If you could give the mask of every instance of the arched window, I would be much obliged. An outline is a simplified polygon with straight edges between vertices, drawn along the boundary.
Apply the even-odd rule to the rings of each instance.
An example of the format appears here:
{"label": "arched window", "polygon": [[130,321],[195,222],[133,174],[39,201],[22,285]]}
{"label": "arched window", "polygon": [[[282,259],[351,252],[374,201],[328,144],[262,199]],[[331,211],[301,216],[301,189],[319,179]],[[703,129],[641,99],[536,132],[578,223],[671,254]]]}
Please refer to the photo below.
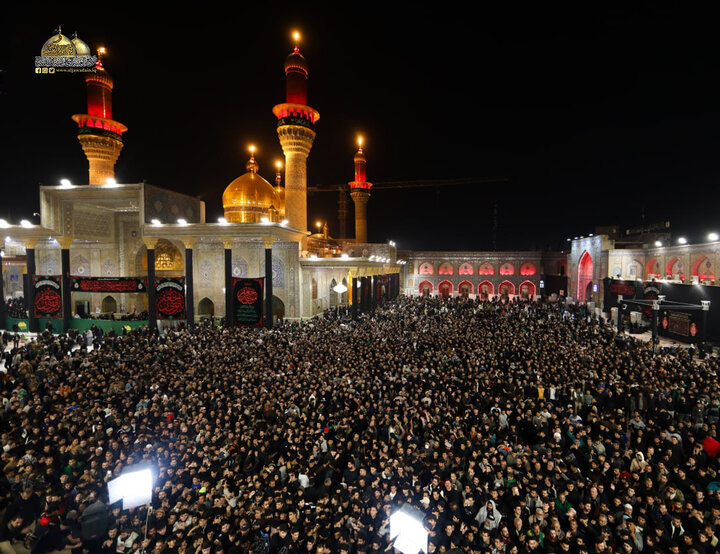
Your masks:
{"label": "arched window", "polygon": [[418,268],[418,274],[425,275],[429,275],[434,273],[434,269],[432,264],[428,262],[423,262]]}
{"label": "arched window", "polygon": [[490,262],[485,262],[480,265],[480,266],[478,270],[478,274],[481,275],[494,275],[495,272],[494,267]]}
{"label": "arched window", "polygon": [[537,274],[537,267],[531,262],[525,262],[520,268],[520,275],[525,276],[532,276]]}
{"label": "arched window", "polygon": [[450,263],[446,262],[440,265],[438,270],[438,274],[443,275],[450,275],[454,274],[454,269],[453,267]]}
{"label": "arched window", "polygon": [[514,275],[515,271],[515,266],[508,262],[504,262],[506,263],[501,264],[499,270],[499,274],[502,275]]}
{"label": "arched window", "polygon": [[474,273],[472,264],[466,262],[462,264],[461,264],[458,270],[458,274],[461,275],[473,275],[473,272]]}

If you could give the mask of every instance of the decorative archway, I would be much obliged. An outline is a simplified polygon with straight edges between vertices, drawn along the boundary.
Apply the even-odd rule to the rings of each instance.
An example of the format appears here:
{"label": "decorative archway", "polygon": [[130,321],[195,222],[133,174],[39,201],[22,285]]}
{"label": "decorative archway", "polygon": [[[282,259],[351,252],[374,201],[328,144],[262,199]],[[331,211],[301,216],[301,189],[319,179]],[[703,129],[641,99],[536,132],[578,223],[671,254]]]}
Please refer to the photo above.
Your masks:
{"label": "decorative archway", "polygon": [[477,292],[481,299],[486,300],[490,298],[494,293],[494,286],[492,282],[488,280],[484,280],[478,284]]}
{"label": "decorative archway", "polygon": [[587,302],[587,294],[588,288],[592,285],[593,273],[593,261],[588,251],[584,251],[578,264],[578,275],[577,298],[579,302]]}
{"label": "decorative archway", "polygon": [[202,298],[198,305],[197,315],[201,317],[214,317],[215,309],[213,301],[206,297]]}
{"label": "decorative archway", "polygon": [[421,296],[429,296],[432,294],[434,287],[432,283],[428,280],[423,280],[425,281],[420,282],[418,286],[418,291]]}
{"label": "decorative archway", "polygon": [[520,296],[524,299],[533,299],[536,295],[536,285],[531,281],[527,280],[522,282],[519,286]]}
{"label": "decorative archway", "polygon": [[627,275],[632,279],[642,278],[642,272],[643,265],[640,261],[636,259],[632,259],[628,265]]}
{"label": "decorative archway", "polygon": [[470,294],[473,294],[473,286],[471,282],[467,280],[464,280],[458,284],[458,294],[464,298],[468,298]]}
{"label": "decorative archway", "polygon": [[499,284],[498,289],[499,294],[503,297],[507,297],[515,294],[515,286],[511,281],[505,280]]}
{"label": "decorative archway", "polygon": [[444,262],[439,266],[438,270],[438,274],[441,275],[453,275],[454,273],[454,269],[452,265],[448,262]]}
{"label": "decorative archway", "polygon": [[418,274],[423,275],[430,275],[434,273],[434,269],[433,265],[429,262],[424,262],[418,266]]}
{"label": "decorative archway", "polygon": [[489,262],[484,262],[479,266],[478,273],[480,275],[494,275],[495,271],[494,266]]}
{"label": "decorative archway", "polygon": [[646,265],[646,273],[647,279],[657,278],[658,279],[662,278],[661,270],[659,262],[656,258],[650,258]]}
{"label": "decorative archway", "polygon": [[458,274],[461,275],[473,275],[474,273],[473,267],[471,263],[467,262],[461,264],[458,270]]}
{"label": "decorative archway", "polygon": [[331,308],[335,307],[339,305],[339,295],[334,289],[337,285],[337,281],[333,278],[330,283],[329,296],[329,305]]}
{"label": "decorative archway", "polygon": [[514,275],[515,273],[515,267],[512,263],[506,262],[502,264],[501,263],[499,270],[499,274],[505,276]]}
{"label": "decorative archway", "polygon": [[668,278],[674,278],[675,274],[679,276],[681,280],[685,280],[685,276],[683,272],[683,265],[678,257],[674,257],[666,264],[666,274]]}
{"label": "decorative archway", "polygon": [[284,303],[281,299],[274,295],[273,294],[272,300],[272,304],[273,314],[277,321],[279,322],[283,320],[285,316],[285,307]]}
{"label": "decorative archway", "polygon": [[109,295],[102,299],[101,306],[101,313],[117,313],[117,302],[115,298]]}
{"label": "decorative archway", "polygon": [[451,282],[447,280],[442,280],[438,285],[438,291],[441,297],[446,298],[452,296],[453,292],[453,286]]}
{"label": "decorative archway", "polygon": [[714,281],[715,279],[714,268],[712,262],[709,257],[702,255],[694,261],[692,268],[692,275],[697,276],[699,281],[703,282],[707,280]]}
{"label": "decorative archway", "polygon": [[535,264],[531,262],[526,262],[521,265],[519,274],[522,276],[533,276],[537,274],[537,268]]}

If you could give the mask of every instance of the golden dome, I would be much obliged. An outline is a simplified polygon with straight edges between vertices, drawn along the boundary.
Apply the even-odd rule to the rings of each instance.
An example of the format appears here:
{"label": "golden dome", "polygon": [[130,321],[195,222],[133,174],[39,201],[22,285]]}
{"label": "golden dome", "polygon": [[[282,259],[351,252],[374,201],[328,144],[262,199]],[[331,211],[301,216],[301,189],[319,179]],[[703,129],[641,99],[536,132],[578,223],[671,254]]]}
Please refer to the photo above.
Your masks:
{"label": "golden dome", "polygon": [[73,41],[61,33],[61,28],[58,28],[57,33],[48,39],[44,44],[41,50],[41,56],[73,56],[77,55],[76,47],[73,43]]}
{"label": "golden dome", "polygon": [[[280,203],[278,196],[272,184],[263,178],[251,169],[230,183],[225,190],[222,197],[225,219],[232,223],[259,223],[262,217],[274,218],[271,210],[277,210]],[[257,163],[250,167],[257,167]]]}
{"label": "golden dome", "polygon": [[83,41],[77,37],[77,31],[73,37],[72,42],[75,47],[77,56],[91,56],[91,51],[88,45]]}

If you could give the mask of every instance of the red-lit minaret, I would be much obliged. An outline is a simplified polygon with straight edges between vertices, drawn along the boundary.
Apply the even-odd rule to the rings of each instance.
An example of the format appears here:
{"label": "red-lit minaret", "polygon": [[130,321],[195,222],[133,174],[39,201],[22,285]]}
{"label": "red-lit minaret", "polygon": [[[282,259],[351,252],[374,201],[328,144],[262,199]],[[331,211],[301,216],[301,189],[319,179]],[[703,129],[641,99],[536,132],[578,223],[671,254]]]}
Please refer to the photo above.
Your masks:
{"label": "red-lit minaret", "polygon": [[307,172],[306,163],[316,135],[315,126],[320,117],[318,112],[307,105],[307,82],[309,70],[306,60],[299,51],[299,33],[294,33],[295,46],[293,52],[285,59],[286,89],[286,102],[273,107],[273,113],[278,119],[277,132],[285,157],[285,213],[290,226],[303,231],[307,231]]}
{"label": "red-lit minaret", "polygon": [[350,194],[354,202],[355,208],[355,241],[358,243],[367,243],[367,205],[370,195],[370,189],[373,185],[366,181],[366,159],[362,147],[363,141],[362,137],[358,137],[358,150],[354,156],[355,174],[354,180],[348,183],[350,190]]}
{"label": "red-lit minaret", "polygon": [[104,68],[100,57],[106,51],[102,47],[98,51],[98,58],[95,68],[96,72],[88,72],[85,76],[88,99],[88,106],[87,113],[73,115],[73,120],[78,123],[78,139],[88,160],[89,166],[89,185],[104,185],[109,179],[115,179],[114,165],[123,147],[122,134],[127,130],[126,126],[112,119],[112,98],[113,80]]}

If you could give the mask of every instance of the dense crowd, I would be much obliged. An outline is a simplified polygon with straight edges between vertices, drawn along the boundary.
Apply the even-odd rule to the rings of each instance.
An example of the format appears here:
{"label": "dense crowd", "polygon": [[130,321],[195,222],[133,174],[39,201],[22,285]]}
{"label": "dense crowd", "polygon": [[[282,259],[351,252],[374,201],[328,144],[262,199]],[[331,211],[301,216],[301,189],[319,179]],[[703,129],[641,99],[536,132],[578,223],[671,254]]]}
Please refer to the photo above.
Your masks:
{"label": "dense crowd", "polygon": [[[403,505],[417,511],[429,533],[429,552],[503,553],[508,552],[716,552],[720,521],[717,426],[720,415],[716,358],[694,359],[686,352],[654,354],[646,342],[618,341],[611,327],[587,316],[582,306],[403,298],[353,322],[338,315],[301,324],[287,323],[273,330],[197,328],[152,336],[146,329],[96,341],[93,350],[77,346],[73,337],[44,335],[39,342],[11,349],[6,359],[0,441],[2,448],[2,552],[34,551],[196,553],[394,553],[388,517]],[[156,473],[151,510],[108,505],[106,482],[138,463],[151,465]],[[101,520],[100,533],[89,530],[90,522]]]}
{"label": "dense crowd", "polygon": [[10,298],[5,301],[6,306],[5,306],[8,317],[18,319],[23,319],[27,318],[27,310],[25,302],[24,297],[13,297],[15,298]]}

